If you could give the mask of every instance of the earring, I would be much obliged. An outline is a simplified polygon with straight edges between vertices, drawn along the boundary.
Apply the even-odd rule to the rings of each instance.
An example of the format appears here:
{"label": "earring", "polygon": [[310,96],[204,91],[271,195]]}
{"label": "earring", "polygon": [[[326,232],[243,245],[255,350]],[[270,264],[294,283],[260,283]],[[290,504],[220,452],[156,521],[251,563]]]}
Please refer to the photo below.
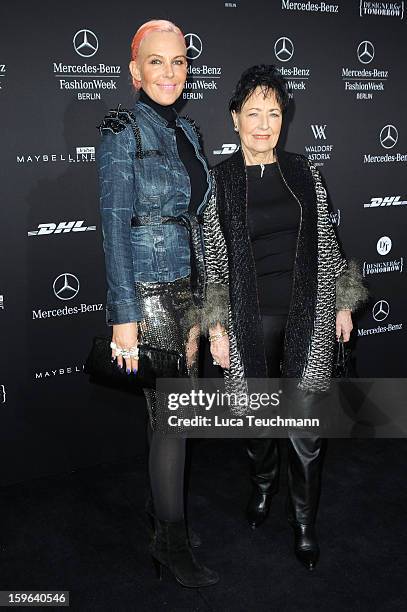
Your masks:
{"label": "earring", "polygon": [[238,127],[236,126],[238,125],[234,125],[234,131],[237,132],[239,131]]}

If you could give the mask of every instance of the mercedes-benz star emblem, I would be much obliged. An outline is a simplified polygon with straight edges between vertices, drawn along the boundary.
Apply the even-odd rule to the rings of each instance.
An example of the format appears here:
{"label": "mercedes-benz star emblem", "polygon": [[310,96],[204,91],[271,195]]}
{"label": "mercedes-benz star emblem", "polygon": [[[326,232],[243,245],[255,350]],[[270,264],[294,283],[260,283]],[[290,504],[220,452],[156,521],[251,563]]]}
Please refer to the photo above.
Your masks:
{"label": "mercedes-benz star emblem", "polygon": [[203,47],[203,43],[199,36],[193,33],[189,33],[184,36],[187,52],[187,58],[192,60],[197,59],[201,55]]}
{"label": "mercedes-benz star emblem", "polygon": [[372,313],[375,320],[376,321],[380,322],[384,320],[388,317],[390,311],[390,307],[388,302],[384,300],[379,300],[373,307]]}
{"label": "mercedes-benz star emblem", "polygon": [[63,273],[57,277],[54,281],[53,285],[53,289],[55,296],[62,300],[68,300],[72,299],[77,295],[79,291],[80,285],[78,278],[72,274],[68,273]]}
{"label": "mercedes-benz star emblem", "polygon": [[82,29],[77,31],[73,39],[73,45],[76,52],[82,57],[89,58],[96,54],[98,47],[98,40],[96,35],[91,31],[87,29]]}
{"label": "mercedes-benz star emblem", "polygon": [[284,37],[280,37],[275,43],[274,47],[274,51],[275,55],[280,61],[284,62],[288,61],[293,57],[294,51],[294,45],[291,39]]}
{"label": "mercedes-benz star emblem", "polygon": [[364,64],[370,63],[374,59],[375,52],[373,44],[370,41],[366,40],[360,43],[357,48],[357,56],[360,62]]}
{"label": "mercedes-benz star emblem", "polygon": [[394,125],[388,124],[381,129],[380,136],[380,143],[384,148],[389,149],[395,146],[398,140],[398,132]]}

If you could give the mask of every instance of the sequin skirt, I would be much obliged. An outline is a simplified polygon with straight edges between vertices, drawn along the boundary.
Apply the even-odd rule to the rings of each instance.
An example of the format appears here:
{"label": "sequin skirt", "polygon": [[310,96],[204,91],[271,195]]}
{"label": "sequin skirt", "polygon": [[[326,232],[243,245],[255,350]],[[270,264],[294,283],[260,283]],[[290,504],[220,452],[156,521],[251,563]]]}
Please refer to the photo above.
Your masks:
{"label": "sequin skirt", "polygon": [[[198,362],[200,327],[199,318],[199,312],[193,303],[189,276],[171,282],[161,283],[152,283],[136,282],[136,287],[139,297],[143,320],[139,323],[140,335],[139,341],[160,348],[178,351],[184,355],[190,377],[194,379],[198,374]],[[156,429],[157,421],[167,414],[167,396],[150,389],[144,389],[152,430]]]}

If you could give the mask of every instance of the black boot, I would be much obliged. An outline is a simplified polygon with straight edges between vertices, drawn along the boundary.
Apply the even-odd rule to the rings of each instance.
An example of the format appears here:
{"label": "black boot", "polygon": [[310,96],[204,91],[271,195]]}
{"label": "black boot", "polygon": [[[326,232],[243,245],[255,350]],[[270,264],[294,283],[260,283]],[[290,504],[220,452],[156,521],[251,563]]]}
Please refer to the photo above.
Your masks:
{"label": "black boot", "polygon": [[313,571],[318,561],[320,552],[316,534],[315,525],[321,486],[321,471],[325,446],[323,440],[317,436],[312,435],[302,438],[292,435],[288,441],[288,498],[287,509],[288,519],[294,531],[294,548],[297,559],[308,569]]}
{"label": "black boot", "polygon": [[310,524],[308,525],[289,520],[294,532],[294,546],[295,554],[299,561],[310,571],[314,570],[319,558],[319,554],[320,552],[315,529],[315,525]]}
{"label": "black boot", "polygon": [[191,588],[198,588],[215,584],[219,581],[219,577],[217,573],[199,564],[194,557],[187,538],[186,529],[184,520],[174,522],[162,521],[156,517],[155,522],[156,528],[154,537],[150,546],[150,551],[153,558],[159,579],[161,580],[162,576],[162,567],[164,566],[168,568],[179,583],[183,586]]}
{"label": "black boot", "polygon": [[249,524],[253,529],[259,527],[267,517],[270,509],[271,498],[278,491],[279,469],[279,449],[277,441],[273,439],[268,439],[258,438],[258,439],[247,439],[247,450],[250,463],[251,480],[253,486],[253,490],[247,506],[246,515]]}
{"label": "black boot", "polygon": [[249,525],[254,529],[261,525],[267,517],[270,509],[271,500],[272,496],[268,493],[264,493],[258,487],[254,487],[247,506],[246,515]]}
{"label": "black boot", "polygon": [[[145,510],[149,520],[152,532],[153,534],[155,530],[155,514],[153,500],[150,492],[145,505]],[[189,542],[192,548],[197,548],[201,546],[202,542],[200,535],[191,528],[187,528],[187,533]]]}

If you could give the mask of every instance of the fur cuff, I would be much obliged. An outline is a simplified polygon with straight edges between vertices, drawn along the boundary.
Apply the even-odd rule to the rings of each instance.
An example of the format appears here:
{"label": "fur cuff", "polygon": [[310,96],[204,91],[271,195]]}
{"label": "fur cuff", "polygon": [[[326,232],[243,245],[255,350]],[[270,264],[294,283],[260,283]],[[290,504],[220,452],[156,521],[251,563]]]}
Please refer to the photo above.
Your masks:
{"label": "fur cuff", "polygon": [[363,284],[363,280],[357,262],[353,260],[348,263],[348,268],[344,270],[336,280],[336,310],[347,309],[354,311],[360,306],[368,300],[368,292],[366,288]]}
{"label": "fur cuff", "polygon": [[206,300],[204,308],[202,310],[202,317],[201,321],[203,333],[207,332],[209,328],[215,326],[219,323],[227,330],[228,318],[229,294],[229,289],[228,285],[217,283],[208,283],[206,291]]}

